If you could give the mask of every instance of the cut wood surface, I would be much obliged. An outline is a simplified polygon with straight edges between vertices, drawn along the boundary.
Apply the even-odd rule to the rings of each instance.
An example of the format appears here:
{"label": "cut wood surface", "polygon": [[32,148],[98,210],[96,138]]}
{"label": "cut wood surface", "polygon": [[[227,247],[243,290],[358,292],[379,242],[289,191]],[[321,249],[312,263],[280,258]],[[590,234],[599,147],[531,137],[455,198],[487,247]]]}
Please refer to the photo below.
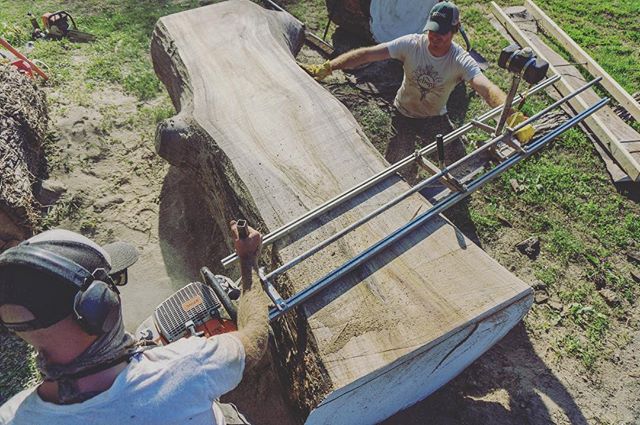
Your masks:
{"label": "cut wood surface", "polygon": [[[587,118],[585,122],[590,131],[594,134],[629,177],[632,181],[640,181],[640,135],[616,115],[610,107],[604,107],[599,111]],[[558,74],[563,77],[554,85],[564,97],[586,83],[584,78],[579,71],[543,42],[536,33],[535,21],[526,17],[519,20],[526,23],[528,31],[524,32],[513,19],[494,2],[491,2],[493,12],[495,16],[517,42],[523,47],[531,47],[536,54],[550,63],[550,70],[552,74]],[[587,90],[569,101],[572,108],[577,112],[581,112],[601,97],[592,90]],[[519,14],[525,13],[527,9],[517,8]]]}
{"label": "cut wood surface", "polygon": [[[233,0],[161,18],[154,32],[151,49],[155,70],[168,89],[179,115],[160,124],[156,142],[158,152],[173,164],[193,171],[209,202],[201,207],[210,211],[221,232],[227,233],[227,221],[242,216],[267,233],[389,166],[369,142],[348,109],[298,67],[294,59],[304,35],[301,26],[286,13],[268,11],[248,1]],[[300,308],[273,323],[279,374],[284,377],[287,394],[301,418],[309,423],[375,423],[427,396],[462,370],[518,322],[532,303],[532,290],[476,246],[443,218],[437,218],[344,278]],[[277,282],[278,290],[290,296],[401,226],[430,205],[417,194],[302,263]],[[409,188],[405,182],[395,175],[337,209],[292,234],[287,244],[262,255],[268,269],[297,255]]]}
{"label": "cut wood surface", "polygon": [[536,5],[532,0],[525,0],[525,6],[545,32],[556,38],[571,55],[575,61],[580,62],[591,75],[595,77],[599,76],[603,77],[601,84],[635,119],[636,121],[640,122],[640,104],[623,88],[583,49]]}

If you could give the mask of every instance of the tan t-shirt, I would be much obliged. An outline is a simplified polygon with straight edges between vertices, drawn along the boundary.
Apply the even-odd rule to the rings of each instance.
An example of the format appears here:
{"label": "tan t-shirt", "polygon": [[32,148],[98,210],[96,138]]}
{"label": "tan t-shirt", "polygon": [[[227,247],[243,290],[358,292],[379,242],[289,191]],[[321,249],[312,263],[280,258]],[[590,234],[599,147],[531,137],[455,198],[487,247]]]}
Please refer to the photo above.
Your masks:
{"label": "tan t-shirt", "polygon": [[447,111],[446,106],[449,96],[457,84],[462,81],[469,81],[481,73],[479,66],[462,47],[454,43],[448,53],[441,57],[435,57],[429,52],[428,47],[429,42],[426,34],[409,34],[386,43],[390,56],[403,62],[404,74],[402,85],[396,95],[394,105],[403,115],[414,118],[422,118],[431,116],[444,115]]}

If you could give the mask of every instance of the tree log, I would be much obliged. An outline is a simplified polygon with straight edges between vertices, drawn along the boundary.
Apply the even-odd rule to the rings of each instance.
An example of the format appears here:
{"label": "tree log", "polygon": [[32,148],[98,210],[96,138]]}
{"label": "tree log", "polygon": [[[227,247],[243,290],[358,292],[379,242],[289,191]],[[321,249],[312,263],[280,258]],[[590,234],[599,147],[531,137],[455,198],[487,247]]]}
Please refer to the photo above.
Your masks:
{"label": "tree log", "polygon": [[47,105],[44,93],[40,91],[32,80],[21,74],[11,66],[0,64],[0,251],[5,249],[31,236],[34,229],[38,224],[39,218],[38,204],[34,195],[34,188],[38,188],[42,179],[46,177],[47,169],[43,146],[48,123]]}
{"label": "tree log", "polygon": [[[297,66],[294,58],[303,41],[303,29],[286,13],[266,10],[246,0],[233,0],[160,18],[150,46],[155,69],[168,90],[179,115],[159,124],[155,149],[172,164],[191,170],[208,201],[202,208],[209,210],[221,233],[226,234],[229,220],[242,217],[265,233],[279,227],[388,166],[345,107]],[[438,217],[339,281],[295,311],[271,323],[275,335],[274,360],[290,401],[303,422],[328,424],[375,423],[420,400],[455,376],[500,338],[523,317],[532,302],[532,290],[488,256],[442,217]],[[321,277],[429,208],[425,199],[416,194],[305,261],[276,281],[280,294],[291,295]],[[262,255],[261,262],[270,269],[292,258],[409,188],[399,176],[393,176],[343,205],[291,234],[288,239]]]}

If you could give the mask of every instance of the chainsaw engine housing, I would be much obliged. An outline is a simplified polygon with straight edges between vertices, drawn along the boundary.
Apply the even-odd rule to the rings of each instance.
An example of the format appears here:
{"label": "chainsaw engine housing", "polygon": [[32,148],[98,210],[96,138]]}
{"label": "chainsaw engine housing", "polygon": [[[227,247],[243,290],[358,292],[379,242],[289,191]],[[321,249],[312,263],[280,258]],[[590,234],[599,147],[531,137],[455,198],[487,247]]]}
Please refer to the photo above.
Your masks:
{"label": "chainsaw engine housing", "polygon": [[221,314],[220,312],[221,304],[218,298],[212,289],[208,286],[200,282],[192,282],[173,294],[157,307],[153,315],[155,325],[161,336],[168,342],[172,342],[189,334],[190,330],[189,325],[196,327],[201,327],[211,320],[221,319]]}

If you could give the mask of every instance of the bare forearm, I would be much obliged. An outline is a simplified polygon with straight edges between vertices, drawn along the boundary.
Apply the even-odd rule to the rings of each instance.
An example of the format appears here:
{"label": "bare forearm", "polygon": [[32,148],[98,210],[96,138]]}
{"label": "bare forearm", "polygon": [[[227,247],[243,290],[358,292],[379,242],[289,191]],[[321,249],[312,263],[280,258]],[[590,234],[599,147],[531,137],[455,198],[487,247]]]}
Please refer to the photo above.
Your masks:
{"label": "bare forearm", "polygon": [[260,286],[258,277],[253,270],[252,262],[241,260],[242,278],[242,294],[239,300],[238,313],[238,335],[244,346],[246,357],[245,364],[248,369],[254,366],[262,357],[266,349],[268,341],[268,313],[269,299]]}
{"label": "bare forearm", "polygon": [[506,100],[506,94],[497,86],[493,83],[489,82],[488,86],[486,89],[484,94],[480,93],[483,98],[488,105],[492,107],[496,107],[502,105]]}
{"label": "bare forearm", "polygon": [[494,107],[502,105],[506,100],[506,94],[497,86],[488,79],[483,73],[471,80],[471,86],[485,101],[489,106]]}
{"label": "bare forearm", "polygon": [[388,50],[382,45],[377,45],[377,46],[361,48],[347,52],[330,61],[332,70],[353,69],[366,64],[377,61],[384,60],[389,58]]}

